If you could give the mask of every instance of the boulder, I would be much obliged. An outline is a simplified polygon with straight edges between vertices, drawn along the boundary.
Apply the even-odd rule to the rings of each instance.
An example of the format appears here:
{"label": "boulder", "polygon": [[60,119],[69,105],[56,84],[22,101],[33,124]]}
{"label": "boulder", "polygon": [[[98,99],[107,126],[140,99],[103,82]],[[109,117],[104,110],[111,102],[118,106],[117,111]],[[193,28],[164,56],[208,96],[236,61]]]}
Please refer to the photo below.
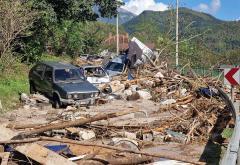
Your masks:
{"label": "boulder", "polygon": [[128,96],[127,99],[129,101],[134,101],[140,99],[140,95],[136,92],[133,92],[132,95]]}
{"label": "boulder", "polygon": [[152,97],[152,96],[148,91],[140,90],[136,92],[138,93],[136,94],[138,94],[140,99],[150,100]]}

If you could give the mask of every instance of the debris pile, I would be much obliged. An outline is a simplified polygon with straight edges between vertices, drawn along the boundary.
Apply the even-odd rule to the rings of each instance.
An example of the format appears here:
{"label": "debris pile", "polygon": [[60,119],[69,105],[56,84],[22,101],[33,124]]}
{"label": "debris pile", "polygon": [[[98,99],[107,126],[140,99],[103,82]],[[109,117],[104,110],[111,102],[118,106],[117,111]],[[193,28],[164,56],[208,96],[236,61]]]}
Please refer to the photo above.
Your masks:
{"label": "debris pile", "polygon": [[[89,109],[70,107],[64,109],[48,111],[45,117],[47,121],[40,123],[31,123],[15,121],[15,123],[9,123],[3,130],[13,133],[1,138],[0,145],[4,145],[4,154],[0,154],[0,157],[4,160],[19,164],[22,162],[29,164],[97,164],[145,164],[157,161],[162,158],[181,161],[196,164],[203,164],[183,155],[178,156],[162,152],[145,152],[148,147],[158,146],[160,144],[182,144],[180,145],[207,143],[208,139],[221,144],[224,140],[221,136],[222,131],[227,127],[234,127],[234,123],[229,110],[226,104],[215,87],[219,82],[215,79],[185,76],[166,68],[156,68],[146,67],[139,70],[134,76],[135,80],[127,80],[127,75],[118,77],[108,84],[100,88],[111,85],[112,94],[106,94],[102,98],[98,100],[98,106]],[[47,99],[38,95],[34,95],[30,97],[22,93],[21,100],[25,105],[33,106],[39,103],[49,103]]]}

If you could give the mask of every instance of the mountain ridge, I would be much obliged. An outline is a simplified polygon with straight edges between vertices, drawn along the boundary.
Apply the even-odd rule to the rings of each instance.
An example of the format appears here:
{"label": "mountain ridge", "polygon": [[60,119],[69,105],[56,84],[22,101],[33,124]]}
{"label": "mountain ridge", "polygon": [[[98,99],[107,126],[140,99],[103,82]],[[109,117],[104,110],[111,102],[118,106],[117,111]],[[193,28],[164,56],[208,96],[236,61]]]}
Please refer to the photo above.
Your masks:
{"label": "mountain ridge", "polygon": [[[183,39],[183,33],[185,38],[199,34],[206,33],[200,37],[193,40],[195,43],[203,42],[202,44],[214,52],[223,52],[240,48],[240,21],[227,21],[221,20],[209,14],[192,10],[187,8],[179,8],[179,23],[180,39]],[[170,10],[162,11],[145,11],[140,14],[122,25],[130,35],[139,37],[143,40],[154,41],[157,37],[155,36],[160,36],[166,34],[170,31],[170,37],[173,37],[175,34],[175,9]]]}
{"label": "mountain ridge", "polygon": [[[120,7],[118,11],[119,13],[119,23],[120,25],[124,23],[129,21],[137,16],[138,15],[136,15],[133,13],[125,9],[121,8]],[[113,18],[105,18],[101,17],[97,20],[104,23],[112,24],[116,24],[116,18],[112,17]]]}

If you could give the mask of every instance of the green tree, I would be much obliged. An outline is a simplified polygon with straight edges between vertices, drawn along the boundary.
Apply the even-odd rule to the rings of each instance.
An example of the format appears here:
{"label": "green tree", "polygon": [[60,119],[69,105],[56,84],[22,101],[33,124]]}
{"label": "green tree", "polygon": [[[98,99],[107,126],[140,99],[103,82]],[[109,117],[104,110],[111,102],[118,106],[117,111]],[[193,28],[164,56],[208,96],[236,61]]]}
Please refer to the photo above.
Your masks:
{"label": "green tree", "polygon": [[[39,11],[40,15],[39,19],[35,23],[32,29],[32,35],[29,37],[21,39],[25,46],[25,48],[23,51],[25,59],[24,60],[29,62],[33,61],[38,60],[40,55],[46,50],[49,44],[55,48],[57,53],[70,53],[70,55],[78,54],[84,52],[88,50],[92,50],[100,40],[98,40],[99,33],[90,32],[91,27],[86,23],[89,21],[96,21],[99,16],[107,17],[111,17],[116,15],[117,10],[117,6],[123,4],[116,0],[52,0],[28,0],[27,2],[32,4],[32,9]],[[90,28],[85,28],[85,34],[81,28],[88,27],[89,27]]]}

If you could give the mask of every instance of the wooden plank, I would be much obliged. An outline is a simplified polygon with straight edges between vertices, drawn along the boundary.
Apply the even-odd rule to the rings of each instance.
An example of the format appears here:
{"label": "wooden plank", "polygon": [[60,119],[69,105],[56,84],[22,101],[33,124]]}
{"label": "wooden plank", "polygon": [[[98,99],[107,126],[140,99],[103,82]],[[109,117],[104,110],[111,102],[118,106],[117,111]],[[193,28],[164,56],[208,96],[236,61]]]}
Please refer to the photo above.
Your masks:
{"label": "wooden plank", "polygon": [[34,160],[44,165],[53,165],[57,164],[66,165],[76,165],[75,163],[69,160],[46,148],[38,144],[34,143],[32,144],[28,144],[21,146],[16,147],[16,150],[21,153],[28,157],[29,157]]}
{"label": "wooden plank", "polygon": [[4,152],[4,146],[2,145],[0,145],[0,153]]}
{"label": "wooden plank", "polygon": [[1,129],[0,134],[0,141],[10,140],[19,133],[15,132],[17,131],[13,131],[8,128],[5,127],[5,125],[0,125],[0,131]]}
{"label": "wooden plank", "polygon": [[3,152],[5,153],[0,153],[0,165],[7,165],[8,163],[8,161],[10,154],[9,152]]}

